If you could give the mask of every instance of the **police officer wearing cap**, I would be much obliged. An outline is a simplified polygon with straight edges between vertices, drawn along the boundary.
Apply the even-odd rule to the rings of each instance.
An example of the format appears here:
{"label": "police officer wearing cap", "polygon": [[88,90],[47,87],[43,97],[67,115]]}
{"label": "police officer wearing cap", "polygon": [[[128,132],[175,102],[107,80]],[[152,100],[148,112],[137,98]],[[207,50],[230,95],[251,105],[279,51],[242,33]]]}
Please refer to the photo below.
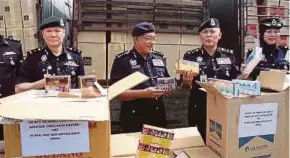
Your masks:
{"label": "police officer wearing cap", "polygon": [[[6,97],[15,93],[14,88],[17,75],[19,72],[20,67],[23,60],[22,46],[19,40],[16,40],[11,37],[10,38],[6,38],[2,35],[0,35],[0,98]],[[4,140],[3,129],[3,125],[0,125],[0,140]]]}
{"label": "police officer wearing cap", "polygon": [[121,104],[120,123],[122,131],[126,133],[131,132],[137,132],[141,130],[143,124],[147,124],[160,127],[167,127],[166,118],[162,95],[168,95],[170,92],[162,90],[156,89],[157,82],[157,78],[169,77],[169,75],[165,63],[165,59],[162,53],[153,50],[153,46],[156,39],[155,31],[154,27],[151,23],[143,22],[136,25],[135,26],[132,31],[133,41],[134,39],[134,45],[133,49],[124,52],[117,55],[114,60],[112,67],[110,78],[110,85],[133,73],[138,71],[148,76],[151,79],[131,89],[126,91],[117,97],[122,102]]}
{"label": "police officer wearing cap", "polygon": [[221,38],[222,34],[220,28],[219,21],[214,18],[210,18],[202,23],[199,28],[199,34],[202,45],[200,48],[193,49],[186,52],[183,57],[184,60],[194,61],[199,63],[199,74],[191,72],[185,72],[181,75],[182,81],[182,88],[190,88],[189,108],[188,113],[188,121],[190,126],[194,126],[196,122],[199,131],[204,141],[206,140],[206,92],[199,89],[201,87],[194,81],[205,81],[209,78],[212,78],[228,80],[235,79],[238,74],[238,70],[235,61],[234,55],[232,50],[227,49],[218,47],[217,44]]}
{"label": "police officer wearing cap", "polygon": [[16,92],[20,92],[25,91],[32,89],[40,89],[44,88],[45,84],[44,79],[44,75],[47,74],[59,76],[60,75],[71,75],[71,88],[78,88],[78,76],[85,74],[82,59],[79,51],[74,49],[63,46],[63,42],[65,35],[65,26],[63,20],[59,17],[49,17],[43,21],[39,27],[41,33],[46,45],[45,47],[37,48],[33,50],[27,52],[27,57],[21,67],[19,75],[17,79],[17,84],[15,87]]}
{"label": "police officer wearing cap", "polygon": [[[264,59],[258,64],[250,75],[249,78],[253,80],[255,80],[259,74],[261,70],[277,69],[288,70],[289,70],[289,60],[285,59],[286,52],[289,51],[288,47],[286,46],[278,46],[277,43],[280,37],[280,30],[283,26],[283,24],[280,20],[279,18],[267,18],[263,20],[262,20],[259,25],[260,39],[260,46],[262,49],[262,53],[264,57]],[[254,51],[251,47],[251,49],[249,49],[247,53],[247,57]]]}

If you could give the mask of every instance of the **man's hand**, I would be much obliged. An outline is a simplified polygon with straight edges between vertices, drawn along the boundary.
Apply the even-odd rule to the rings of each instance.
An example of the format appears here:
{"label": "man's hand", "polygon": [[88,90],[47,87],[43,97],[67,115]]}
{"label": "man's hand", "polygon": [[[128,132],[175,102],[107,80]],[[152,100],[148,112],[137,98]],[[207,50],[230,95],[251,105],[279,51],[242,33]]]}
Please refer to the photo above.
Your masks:
{"label": "man's hand", "polygon": [[191,71],[185,71],[181,74],[183,75],[182,78],[183,82],[182,83],[183,85],[189,87],[191,84],[194,77],[198,75],[199,74]]}
{"label": "man's hand", "polygon": [[144,94],[143,92],[144,98],[154,98],[158,99],[160,97],[165,94],[166,91],[165,90],[161,90],[154,87],[151,87],[144,89]]}

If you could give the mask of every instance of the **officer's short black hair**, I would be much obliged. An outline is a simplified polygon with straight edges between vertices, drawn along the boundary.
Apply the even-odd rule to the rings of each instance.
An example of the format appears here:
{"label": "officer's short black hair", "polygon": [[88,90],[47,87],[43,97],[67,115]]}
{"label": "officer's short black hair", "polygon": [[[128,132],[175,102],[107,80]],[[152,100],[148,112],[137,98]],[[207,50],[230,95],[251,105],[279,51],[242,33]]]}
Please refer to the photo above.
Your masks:
{"label": "officer's short black hair", "polygon": [[283,26],[283,24],[279,18],[265,18],[267,19],[263,19],[262,22],[261,20],[259,24],[260,34],[263,35],[267,29],[281,29]]}
{"label": "officer's short black hair", "polygon": [[40,24],[39,29],[42,30],[49,27],[58,27],[65,28],[65,25],[61,17],[53,16],[45,19],[44,19],[42,23]]}
{"label": "officer's short black hair", "polygon": [[155,32],[155,29],[152,23],[146,22],[141,22],[143,23],[139,23],[135,25],[132,31],[132,35],[133,37],[137,37],[143,35],[147,33]]}
{"label": "officer's short black hair", "polygon": [[198,30],[199,34],[203,29],[208,28],[220,28],[219,20],[215,18],[211,18],[207,20],[202,23],[199,28]]}

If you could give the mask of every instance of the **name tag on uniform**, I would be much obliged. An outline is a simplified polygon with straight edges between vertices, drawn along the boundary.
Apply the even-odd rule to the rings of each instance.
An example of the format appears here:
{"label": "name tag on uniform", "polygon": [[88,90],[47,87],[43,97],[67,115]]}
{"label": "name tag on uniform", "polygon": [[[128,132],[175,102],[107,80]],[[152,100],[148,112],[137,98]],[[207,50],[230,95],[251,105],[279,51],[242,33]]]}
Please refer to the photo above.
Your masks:
{"label": "name tag on uniform", "polygon": [[159,59],[153,59],[152,62],[154,66],[158,66],[163,67],[165,66],[163,60]]}
{"label": "name tag on uniform", "polygon": [[73,61],[69,61],[65,63],[64,64],[64,65],[68,66],[72,66],[77,67],[80,65],[78,65]]}
{"label": "name tag on uniform", "polygon": [[3,56],[9,55],[13,55],[17,53],[13,52],[6,52],[2,54],[4,55]]}
{"label": "name tag on uniform", "polygon": [[230,59],[231,58],[216,58],[217,64],[220,65],[227,65],[232,64],[232,63]]}

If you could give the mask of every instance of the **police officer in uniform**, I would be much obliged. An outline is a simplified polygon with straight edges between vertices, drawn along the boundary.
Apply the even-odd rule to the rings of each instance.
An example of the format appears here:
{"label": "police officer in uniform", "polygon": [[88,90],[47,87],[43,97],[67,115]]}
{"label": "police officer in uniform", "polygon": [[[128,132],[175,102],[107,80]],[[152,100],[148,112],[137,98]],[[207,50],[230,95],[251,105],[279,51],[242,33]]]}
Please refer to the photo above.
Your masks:
{"label": "police officer in uniform", "polygon": [[[0,98],[6,97],[15,93],[14,89],[17,75],[19,72],[20,67],[22,62],[23,62],[23,56],[21,42],[12,38],[6,38],[2,35],[0,35]],[[3,129],[3,125],[0,125],[0,140],[4,140]]]}
{"label": "police officer in uniform", "polygon": [[235,79],[238,74],[238,69],[235,64],[235,60],[234,56],[233,51],[228,49],[217,47],[217,43],[221,38],[222,32],[221,34],[219,22],[216,18],[210,18],[202,23],[199,29],[199,34],[202,45],[200,48],[195,49],[187,51],[184,55],[183,59],[186,60],[198,62],[200,67],[198,75],[192,72],[186,72],[182,74],[182,87],[191,89],[190,90],[189,106],[188,115],[189,126],[194,126],[196,122],[199,131],[204,141],[206,140],[206,92],[199,89],[201,87],[194,81],[205,81],[209,78],[212,78],[228,80]]}
{"label": "police officer in uniform", "polygon": [[59,17],[49,17],[43,21],[39,27],[42,35],[45,42],[46,46],[42,48],[37,48],[28,52],[27,57],[21,66],[20,73],[17,79],[17,85],[15,86],[16,92],[20,92],[25,91],[32,89],[41,89],[45,87],[44,76],[45,74],[56,75],[71,75],[71,88],[78,88],[78,76],[85,74],[82,59],[79,51],[74,49],[63,46],[63,42],[65,35],[65,26],[63,20]]}
{"label": "police officer in uniform", "polygon": [[135,26],[132,31],[132,35],[134,40],[134,47],[130,51],[126,51],[122,53],[118,54],[114,60],[111,72],[110,79],[110,85],[129,75],[133,73],[138,71],[148,76],[151,79],[131,89],[126,91],[117,97],[121,102],[120,124],[123,132],[127,133],[130,132],[137,132],[141,130],[143,124],[147,124],[156,126],[161,127],[166,127],[166,118],[164,105],[162,96],[171,93],[166,91],[155,88],[157,84],[156,79],[169,76],[165,63],[165,59],[162,53],[156,51],[152,51],[154,42],[156,38],[154,26],[150,23],[146,22],[143,22],[136,25]]}
{"label": "police officer in uniform", "polygon": [[[253,80],[257,80],[256,79],[259,74],[261,70],[276,69],[280,69],[289,70],[289,59],[285,61],[285,56],[287,51],[289,50],[287,46],[278,46],[277,43],[279,39],[280,34],[280,30],[283,26],[283,24],[280,20],[279,18],[268,18],[261,21],[259,26],[260,36],[260,45],[262,49],[262,53],[264,57],[264,59],[258,64],[250,75],[249,78]],[[247,57],[254,51],[253,49],[249,49],[247,53]]]}

